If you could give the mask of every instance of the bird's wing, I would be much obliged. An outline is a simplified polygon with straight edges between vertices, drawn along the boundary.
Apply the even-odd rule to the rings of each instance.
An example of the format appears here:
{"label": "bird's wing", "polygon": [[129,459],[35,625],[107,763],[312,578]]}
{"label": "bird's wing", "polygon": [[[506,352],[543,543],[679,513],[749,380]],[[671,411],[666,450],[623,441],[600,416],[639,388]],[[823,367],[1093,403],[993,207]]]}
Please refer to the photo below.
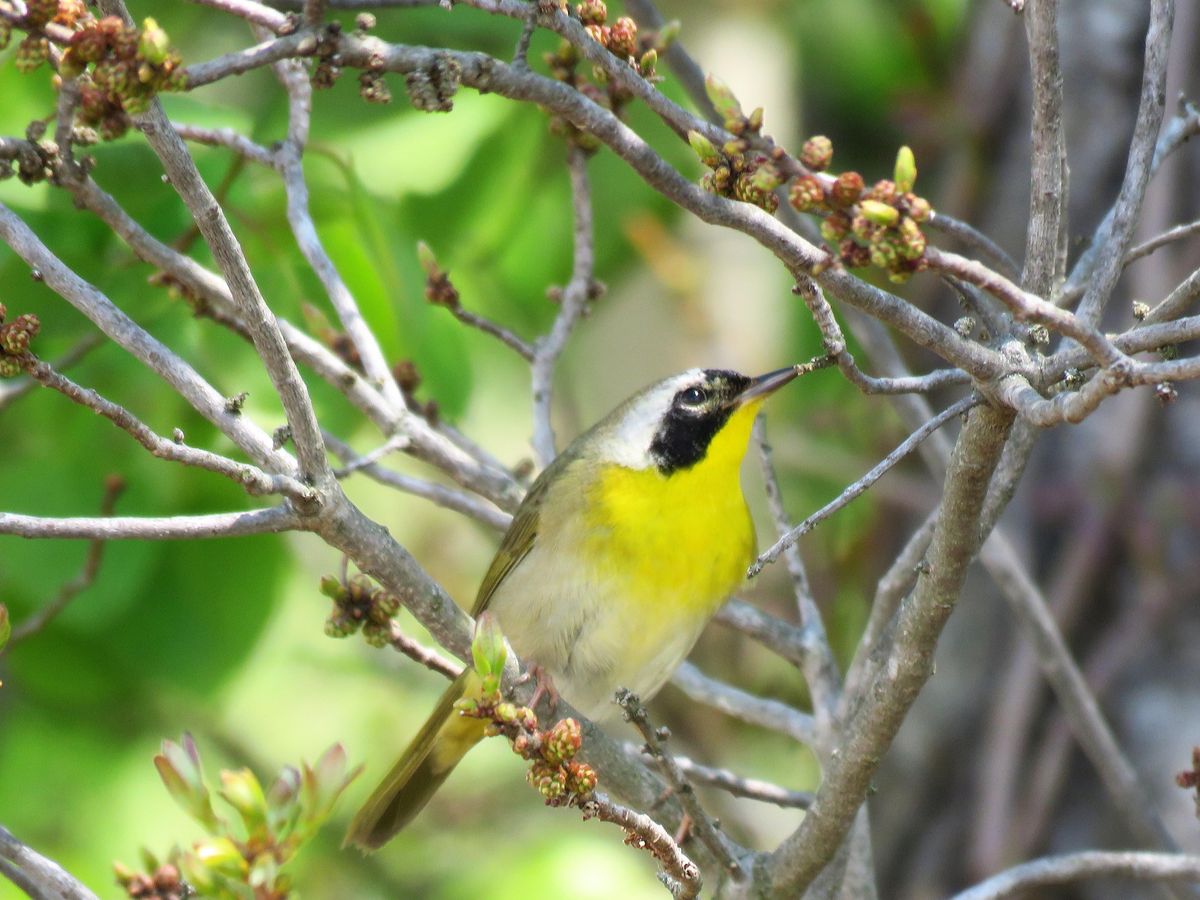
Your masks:
{"label": "bird's wing", "polygon": [[539,529],[542,509],[549,486],[562,472],[571,461],[567,454],[562,454],[553,461],[534,482],[516,513],[482,582],[471,613],[474,618],[487,609],[496,590],[506,577],[524,558],[532,548]]}

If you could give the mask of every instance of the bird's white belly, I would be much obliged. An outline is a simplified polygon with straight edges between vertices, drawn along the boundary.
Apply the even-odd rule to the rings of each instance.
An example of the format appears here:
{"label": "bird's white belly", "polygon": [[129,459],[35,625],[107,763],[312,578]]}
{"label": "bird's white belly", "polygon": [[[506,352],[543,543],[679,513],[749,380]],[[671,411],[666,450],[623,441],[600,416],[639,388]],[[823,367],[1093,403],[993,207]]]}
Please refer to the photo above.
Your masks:
{"label": "bird's white belly", "polygon": [[656,693],[691,649],[704,626],[706,619],[687,613],[689,606],[666,596],[634,597],[630,580],[620,567],[587,565],[561,547],[537,545],[503,581],[489,603],[507,638],[524,661],[538,663],[548,672],[562,697],[589,718],[603,719],[615,714],[614,693],[623,686],[647,699]]}

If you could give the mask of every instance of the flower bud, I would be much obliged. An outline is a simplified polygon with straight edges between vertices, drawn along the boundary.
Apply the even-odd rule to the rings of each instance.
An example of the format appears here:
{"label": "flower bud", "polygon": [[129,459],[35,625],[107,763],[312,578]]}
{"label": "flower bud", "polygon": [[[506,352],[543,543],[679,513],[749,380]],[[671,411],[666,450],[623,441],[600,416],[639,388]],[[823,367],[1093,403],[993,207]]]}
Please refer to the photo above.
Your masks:
{"label": "flower bud", "polygon": [[914,154],[910,147],[904,145],[899,148],[894,167],[894,181],[897,190],[902,193],[908,192],[912,190],[917,174]]}
{"label": "flower bud", "polygon": [[714,168],[721,163],[722,157],[715,146],[707,138],[697,131],[691,129],[687,134],[689,143],[703,164],[709,168]]}
{"label": "flower bud", "polygon": [[874,200],[862,200],[859,205],[861,213],[868,221],[878,225],[889,226],[896,224],[900,218],[899,212],[893,206]]}
{"label": "flower bud", "polygon": [[739,103],[729,87],[719,79],[710,74],[705,79],[706,92],[715,109],[727,123],[731,121],[742,118],[742,111]]}
{"label": "flower bud", "polygon": [[157,23],[155,19],[147,17],[144,21],[138,44],[138,55],[145,61],[155,65],[161,65],[168,57],[170,46],[168,35]]}
{"label": "flower bud", "polygon": [[475,633],[471,648],[474,668],[481,677],[485,694],[495,694],[499,689],[500,681],[507,658],[507,649],[504,636],[494,615],[485,610],[476,621]]}
{"label": "flower bud", "polygon": [[831,164],[833,153],[833,146],[829,138],[823,135],[818,135],[809,138],[804,144],[799,157],[802,164],[813,171],[819,172],[824,170]]}

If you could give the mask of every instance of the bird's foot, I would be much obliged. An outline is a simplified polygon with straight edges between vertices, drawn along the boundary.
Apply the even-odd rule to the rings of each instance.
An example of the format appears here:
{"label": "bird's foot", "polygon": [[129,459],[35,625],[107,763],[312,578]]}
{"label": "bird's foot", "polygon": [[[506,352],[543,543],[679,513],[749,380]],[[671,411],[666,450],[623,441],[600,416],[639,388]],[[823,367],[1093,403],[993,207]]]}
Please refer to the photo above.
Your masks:
{"label": "bird's foot", "polygon": [[532,678],[536,680],[536,688],[528,704],[531,709],[535,709],[542,699],[546,697],[552,716],[556,710],[560,696],[548,671],[538,663],[531,663],[519,680],[523,684]]}

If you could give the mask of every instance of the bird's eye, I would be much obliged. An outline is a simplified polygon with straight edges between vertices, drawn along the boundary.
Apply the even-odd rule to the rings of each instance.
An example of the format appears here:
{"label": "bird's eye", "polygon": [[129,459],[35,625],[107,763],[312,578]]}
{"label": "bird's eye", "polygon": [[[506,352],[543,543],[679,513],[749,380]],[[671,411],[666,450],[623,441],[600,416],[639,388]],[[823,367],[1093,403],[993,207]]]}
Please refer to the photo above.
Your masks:
{"label": "bird's eye", "polygon": [[698,387],[690,387],[679,394],[677,398],[679,403],[684,406],[691,407],[698,407],[704,404],[708,398],[706,391]]}

